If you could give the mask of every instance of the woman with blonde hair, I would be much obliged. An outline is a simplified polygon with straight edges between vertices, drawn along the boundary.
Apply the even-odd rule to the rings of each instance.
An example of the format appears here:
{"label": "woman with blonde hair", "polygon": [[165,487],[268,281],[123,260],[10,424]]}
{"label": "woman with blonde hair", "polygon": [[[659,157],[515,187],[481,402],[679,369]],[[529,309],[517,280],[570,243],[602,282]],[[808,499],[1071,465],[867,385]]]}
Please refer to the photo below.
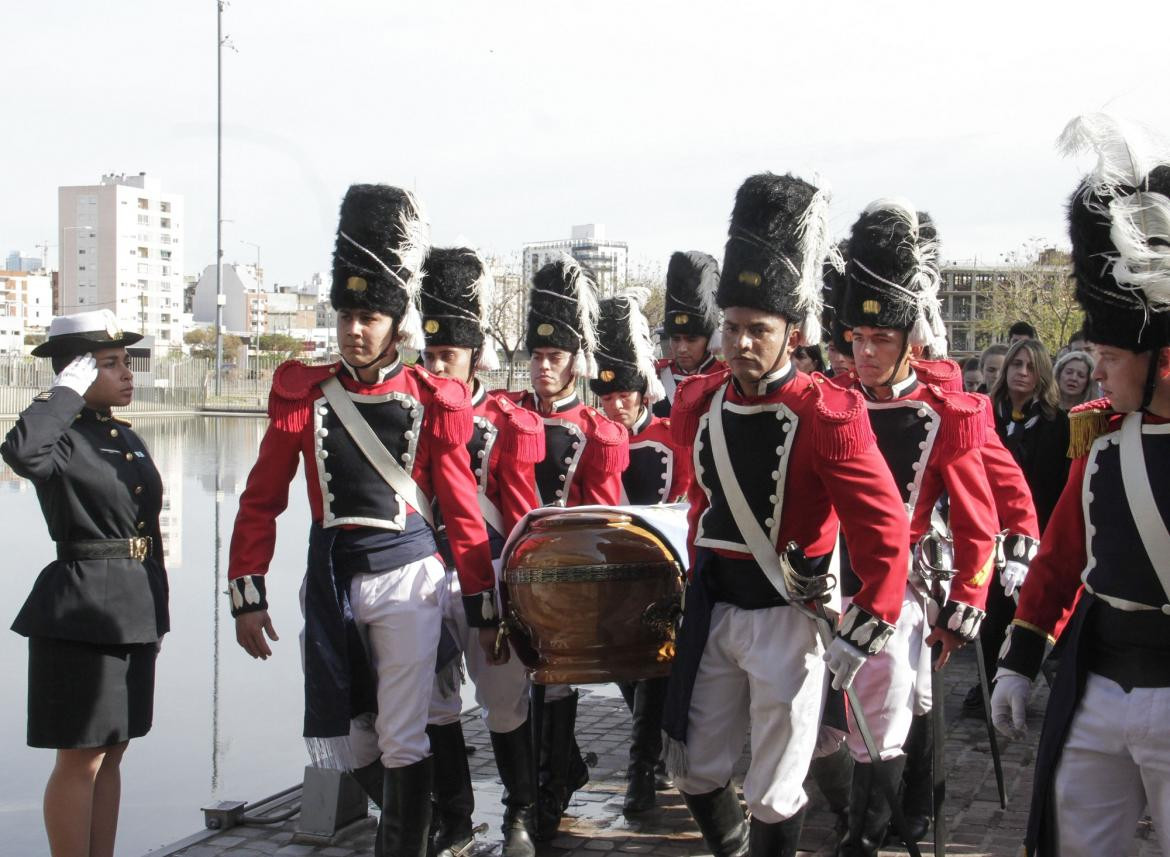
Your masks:
{"label": "woman with blonde hair", "polygon": [[1054,377],[1058,392],[1058,406],[1065,412],[1078,405],[1095,398],[1095,384],[1091,377],[1095,367],[1095,362],[1092,356],[1083,350],[1074,350],[1065,353],[1057,360],[1053,370]]}
{"label": "woman with blonde hair", "polygon": [[1067,479],[1069,464],[1068,458],[1069,428],[1067,415],[1061,410],[1051,361],[1043,345],[1036,339],[1015,342],[1006,354],[1002,370],[991,392],[998,434],[1021,466],[1030,489],[1042,531]]}

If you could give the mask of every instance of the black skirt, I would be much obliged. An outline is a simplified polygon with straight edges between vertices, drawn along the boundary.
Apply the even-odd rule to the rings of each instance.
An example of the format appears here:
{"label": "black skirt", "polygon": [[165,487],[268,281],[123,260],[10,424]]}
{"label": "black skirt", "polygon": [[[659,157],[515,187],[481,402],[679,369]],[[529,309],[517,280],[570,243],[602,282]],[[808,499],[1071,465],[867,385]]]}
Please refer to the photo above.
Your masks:
{"label": "black skirt", "polygon": [[145,735],[152,726],[156,644],[106,645],[30,636],[27,744],[32,747],[63,749],[95,748],[112,745]]}

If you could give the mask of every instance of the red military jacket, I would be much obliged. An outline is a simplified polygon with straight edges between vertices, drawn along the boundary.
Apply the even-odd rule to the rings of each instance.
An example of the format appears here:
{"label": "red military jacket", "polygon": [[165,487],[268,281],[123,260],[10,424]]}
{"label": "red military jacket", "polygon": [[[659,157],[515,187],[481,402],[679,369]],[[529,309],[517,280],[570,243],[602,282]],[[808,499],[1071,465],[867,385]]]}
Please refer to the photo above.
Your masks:
{"label": "red military jacket", "polygon": [[693,472],[689,449],[680,448],[673,437],[670,420],[654,416],[648,408],[644,409],[629,433],[629,465],[622,474],[622,504],[639,505],[679,502],[684,499],[689,488]]}
{"label": "red military jacket", "polygon": [[554,403],[550,413],[540,412],[535,395],[531,392],[495,391],[520,407],[536,413],[544,423],[545,441],[545,456],[534,468],[535,487],[540,505],[576,506],[597,504],[615,505],[621,502],[621,475],[629,462],[626,428],[582,403],[575,392]]}
{"label": "red military jacket", "polygon": [[[534,466],[545,457],[545,441],[542,421],[536,414],[518,406],[505,396],[489,392],[476,380],[472,398],[475,426],[472,438],[467,444],[470,462],[479,492],[499,513],[505,530],[498,534],[506,539],[514,525],[528,512],[540,505],[535,486]],[[486,468],[482,465],[485,459],[489,462]]]}
{"label": "red military jacket", "polygon": [[655,361],[655,369],[666,393],[664,398],[654,403],[652,410],[654,415],[663,418],[670,416],[678,387],[682,381],[689,377],[714,373],[726,368],[726,364],[716,359],[715,354],[708,353],[707,357],[699,367],[692,372],[685,372],[677,367],[672,358],[663,358]]}
{"label": "red military jacket", "polygon": [[[1107,604],[1133,615],[1170,613],[1170,605],[1136,526],[1121,478],[1120,431],[1125,415],[1112,412],[1107,398],[1079,405],[1070,412],[1072,461],[1069,477],[1043,535],[1039,551],[1033,559],[999,665],[1034,678],[1043,659],[1046,642],[1054,640],[1067,623],[1083,586]],[[1170,421],[1143,413],[1141,435],[1150,484],[1164,522],[1170,503],[1170,483],[1163,477],[1170,465]],[[1151,652],[1164,647],[1165,639],[1151,642]]]}
{"label": "red military jacket", "polygon": [[[937,385],[921,382],[913,371],[908,378],[894,387],[894,399],[879,401],[866,396],[865,401],[878,444],[898,486],[904,506],[910,516],[910,537],[915,544],[931,529],[931,513],[945,489],[948,496],[955,568],[948,599],[935,623],[941,626],[962,627],[968,617],[982,614],[994,562],[995,534],[999,531],[997,511],[981,452],[989,434],[984,400],[970,394],[945,391]],[[855,372],[834,378],[834,382],[867,393]]]}
{"label": "red military jacket", "polygon": [[[909,533],[898,490],[876,445],[861,395],[831,385],[821,374],[804,375],[790,363],[779,378],[763,383],[753,395],[742,392],[728,370],[684,380],[673,408],[672,427],[677,444],[692,449],[694,476],[689,491],[690,543],[733,558],[748,559],[752,555],[729,509],[722,480],[730,477],[738,482],[752,511],[778,551],[795,541],[809,557],[824,557],[834,552],[840,521],[861,587],[840,626],[848,639],[869,652],[878,649],[853,633],[856,628],[877,626],[867,616],[891,626],[899,616],[907,578]],[[721,388],[726,392],[721,413],[732,473],[721,472],[711,450],[709,426],[712,399]]]}
{"label": "red military jacket", "polygon": [[380,382],[369,385],[354,378],[341,362],[327,365],[309,365],[290,360],[276,369],[269,401],[270,422],[240,501],[229,552],[229,580],[266,574],[274,551],[277,517],[287,506],[289,486],[303,458],[312,520],[324,526],[363,526],[403,532],[407,515],[417,513],[370,468],[326,400],[319,384],[335,375],[382,442],[428,498],[441,505],[465,599],[493,590],[495,581],[486,531],[476,498],[476,486],[466,446],[472,434],[472,414],[467,387],[462,382],[437,377],[418,366],[405,366],[398,362],[384,370]]}
{"label": "red military jacket", "polygon": [[[992,492],[1000,527],[1011,536],[1023,536],[1034,542],[1040,539],[1039,525],[1030,490],[1022,470],[995,430],[995,419],[989,398],[983,394],[971,394],[983,400],[986,428],[985,443],[981,450],[987,480]],[[923,382],[941,387],[945,392],[962,393],[962,370],[953,360],[912,360],[913,368]]]}

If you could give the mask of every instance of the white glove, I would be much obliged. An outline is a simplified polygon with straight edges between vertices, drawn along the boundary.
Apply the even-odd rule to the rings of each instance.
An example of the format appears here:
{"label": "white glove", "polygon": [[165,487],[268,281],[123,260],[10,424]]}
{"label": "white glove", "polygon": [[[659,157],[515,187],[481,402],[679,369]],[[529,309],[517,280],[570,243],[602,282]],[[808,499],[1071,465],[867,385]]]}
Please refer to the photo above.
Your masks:
{"label": "white glove", "polygon": [[836,690],[848,690],[852,683],[857,673],[868,657],[862,650],[838,636],[832,640],[823,657],[833,675],[832,687]]}
{"label": "white glove", "polygon": [[97,364],[92,354],[85,354],[77,357],[66,366],[53,381],[53,387],[62,386],[73,390],[83,396],[98,376]]}
{"label": "white glove", "polygon": [[1026,708],[1032,682],[1026,677],[1013,671],[1000,668],[996,675],[995,686],[991,699],[992,721],[996,729],[1008,739],[1021,740],[1026,737]]}
{"label": "white glove", "polygon": [[1017,560],[1008,559],[1005,563],[1000,575],[1000,581],[1007,597],[1012,597],[1023,583],[1029,571],[1029,566]]}

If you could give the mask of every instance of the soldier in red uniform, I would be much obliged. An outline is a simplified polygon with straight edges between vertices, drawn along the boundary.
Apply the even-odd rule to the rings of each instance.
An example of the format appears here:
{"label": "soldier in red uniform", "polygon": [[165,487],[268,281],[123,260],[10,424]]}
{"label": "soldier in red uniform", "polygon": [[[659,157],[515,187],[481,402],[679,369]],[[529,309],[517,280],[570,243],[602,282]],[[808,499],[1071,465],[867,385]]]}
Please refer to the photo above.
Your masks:
{"label": "soldier in red uniform", "polygon": [[[598,325],[598,377],[590,381],[591,390],[599,396],[605,416],[625,426],[629,434],[629,465],[622,474],[622,505],[643,505],[678,502],[684,498],[693,474],[688,450],[679,448],[672,436],[669,419],[654,416],[649,408],[664,395],[654,367],[649,326],[640,306],[649,294],[644,290],[631,290],[619,296],[601,301]],[[656,788],[670,788],[661,757],[661,721],[667,678],[618,683],[633,716],[628,783],[623,809],[626,814],[641,813],[654,807]]]}
{"label": "soldier in red uniform", "polygon": [[[626,429],[581,402],[577,392],[578,379],[595,376],[597,301],[594,284],[571,256],[564,255],[536,271],[530,293],[526,337],[533,391],[501,394],[515,403],[540,415],[544,424],[546,456],[535,467],[536,488],[541,505],[574,506],[594,504],[615,505],[621,501],[621,475],[629,461]],[[542,841],[553,838],[572,794],[589,780],[574,734],[578,694],[568,685],[551,685],[546,690],[541,751],[537,835]]]}
{"label": "soldier in red uniform", "polygon": [[289,485],[303,458],[312,519],[304,595],[305,734],[315,763],[354,770],[364,783],[382,779],[382,824],[378,837],[385,855],[421,857],[426,851],[432,781],[431,752],[425,730],[439,642],[445,577],[430,523],[432,501],[440,503],[470,625],[480,629],[480,641],[489,651],[495,639],[496,612],[490,550],[466,445],[472,434],[472,411],[466,385],[402,363],[397,348],[423,346],[415,301],[428,233],[412,194],[383,185],[354,185],[343,201],[334,258],[331,301],[338,314],[339,362],[315,367],[290,360],[275,372],[269,404],[270,423],[241,500],[230,547],[229,588],[239,644],[255,658],[273,654],[265,637],[277,639],[265,596],[266,575],[273,552],[277,517],[287,505]]}
{"label": "soldier in red uniform", "polygon": [[655,367],[665,395],[652,405],[655,416],[666,417],[670,415],[678,386],[685,377],[718,371],[723,365],[714,357],[718,346],[718,310],[709,300],[714,293],[719,277],[718,264],[712,256],[698,251],[674,252],[668,262],[663,331],[667,338],[670,356],[656,362]]}
{"label": "soldier in red uniform", "polygon": [[[428,254],[420,297],[426,346],[422,355],[426,368],[436,376],[457,379],[470,385],[475,429],[467,447],[494,559],[498,558],[507,535],[523,516],[538,505],[533,468],[544,456],[544,427],[538,415],[486,390],[474,372],[499,368],[494,349],[484,336],[485,314],[492,301],[492,277],[475,251],[467,248],[432,248]],[[517,658],[502,665],[490,665],[482,648],[473,641],[462,608],[449,596],[444,622],[462,651],[491,741],[504,790],[503,857],[533,857],[536,791],[533,781],[526,670]],[[462,705],[458,689],[438,681],[427,730],[435,758],[435,803],[439,821],[431,848],[438,857],[449,857],[471,841],[474,802],[460,717]],[[459,582],[444,531],[440,539],[440,550],[447,561],[449,594],[459,593]]]}
{"label": "soldier in red uniform", "polygon": [[[852,730],[848,742],[855,761],[849,829],[839,848],[842,857],[877,855],[891,817],[882,778],[896,786],[908,761],[903,746],[916,716],[913,750],[917,769],[908,784],[925,799],[930,793],[929,681],[931,668],[929,646],[941,643],[941,653],[933,668],[942,669],[953,650],[976,637],[990,577],[998,520],[980,452],[988,429],[983,402],[964,393],[947,393],[937,386],[921,383],[910,364],[915,350],[939,340],[943,327],[938,312],[937,234],[931,219],[901,199],[882,199],[870,204],[852,228],[841,317],[852,332],[851,345],[856,368],[856,390],[863,395],[879,448],[896,481],[910,525],[910,539],[915,544],[930,532],[936,505],[945,490],[949,501],[949,528],[953,537],[955,572],[947,594],[914,572],[905,589],[898,626],[889,644],[854,683],[885,764],[872,765],[859,734]],[[929,801],[922,811],[909,810],[918,823],[907,832],[921,839],[929,817]]]}
{"label": "soldier in red uniform", "polygon": [[1072,610],[1062,637],[1064,649],[1049,701],[1036,759],[1033,795],[1025,845],[1028,855],[1072,857],[1128,853],[1138,819],[1148,805],[1163,852],[1170,852],[1170,651],[1170,427],[1170,281],[1166,224],[1170,222],[1170,142],[1149,137],[1141,129],[1098,114],[1076,118],[1061,139],[1067,150],[1095,149],[1100,160],[1070,198],[1069,215],[1075,295],[1085,312],[1085,331],[1099,358],[1093,376],[1108,398],[1077,407],[1072,415],[1071,474],[1045,530],[1005,642],[991,704],[997,727],[1012,738],[1023,736],[1028,693],[1049,645]]}
{"label": "soldier in red uniform", "polygon": [[[1015,606],[1014,596],[1026,577],[1030,562],[1039,547],[1040,529],[1030,490],[1022,470],[995,430],[993,409],[986,394],[976,393],[984,401],[987,426],[985,444],[981,452],[988,483],[992,491],[999,523],[998,548],[996,558],[997,573],[989,584],[985,618],[980,627],[979,642],[986,665],[994,665],[1003,636],[1014,614]],[[938,386],[947,392],[964,392],[963,371],[954,360],[938,358],[912,361],[912,366],[921,381]],[[963,703],[963,715],[984,717],[982,687],[976,683],[968,692]]]}
{"label": "soldier in red uniform", "polygon": [[[683,381],[671,415],[677,441],[692,448],[695,474],[690,491],[690,535],[694,553],[664,719],[667,764],[713,855],[795,855],[807,797],[802,786],[816,742],[830,670],[836,687],[847,686],[893,632],[905,587],[909,537],[896,486],[876,447],[861,395],[797,371],[789,358],[800,342],[818,340],[822,261],[828,252],[827,193],[793,176],[762,174],[748,178],[737,193],[716,300],[724,312],[723,345],[730,369]],[[777,552],[793,541],[803,548],[815,572],[827,569],[841,521],[863,585],[826,651],[802,601],[812,593],[785,578]],[[752,814],[750,833],[729,778],[751,724],[751,759],[743,791]]]}

